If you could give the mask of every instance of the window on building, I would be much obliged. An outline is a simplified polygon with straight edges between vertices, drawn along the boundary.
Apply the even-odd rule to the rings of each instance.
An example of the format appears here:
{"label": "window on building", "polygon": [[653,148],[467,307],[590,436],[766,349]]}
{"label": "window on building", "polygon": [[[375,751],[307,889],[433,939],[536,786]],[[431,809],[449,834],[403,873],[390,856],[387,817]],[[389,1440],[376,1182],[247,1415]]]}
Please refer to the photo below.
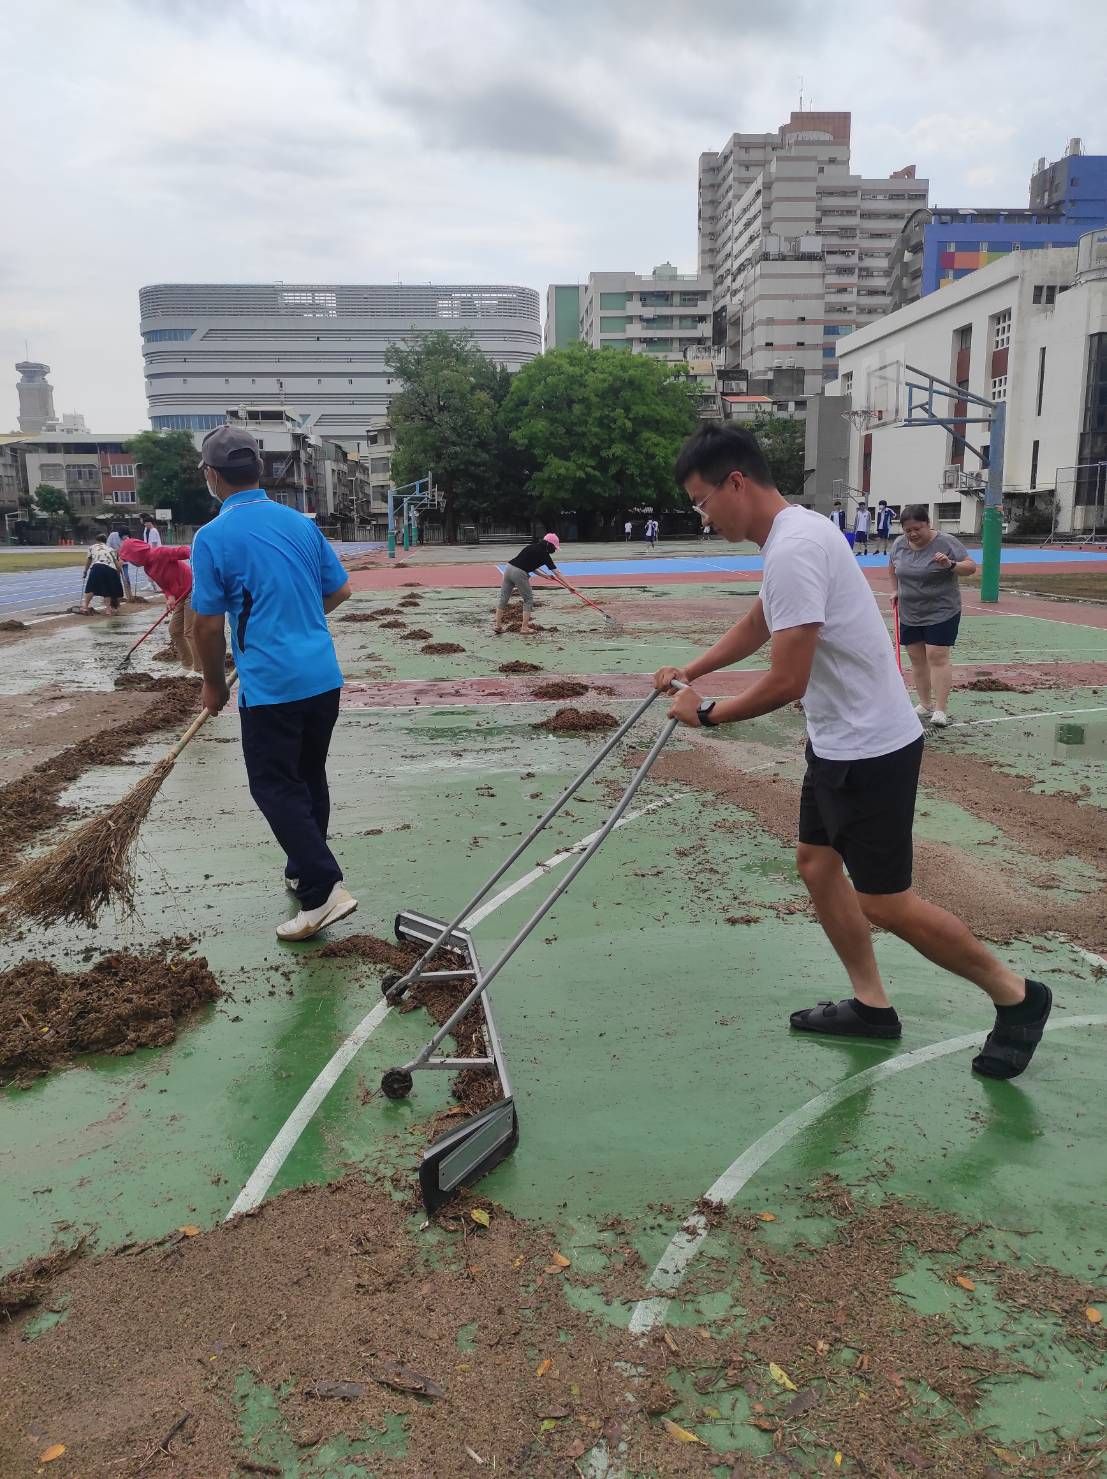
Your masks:
{"label": "window on building", "polygon": [[945,520],[950,521],[959,519],[961,515],[961,505],[959,500],[942,502],[936,504],[936,516],[939,521]]}
{"label": "window on building", "polygon": [[1006,309],[992,317],[992,349],[996,350],[1009,347],[1011,338],[1012,314],[1011,309]]}
{"label": "window on building", "polygon": [[375,457],[370,459],[370,472],[374,475],[387,475],[390,470],[390,458]]}
{"label": "window on building", "polygon": [[842,375],[842,384],[844,393],[849,394],[852,392],[854,376],[852,371],[846,372]]}
{"label": "window on building", "polygon": [[1040,416],[1042,414],[1046,357],[1046,346],[1041,346],[1039,352],[1039,360],[1036,399],[1036,415]]}
{"label": "window on building", "polygon": [[1029,480],[1029,485],[1032,490],[1036,488],[1037,484],[1037,479],[1040,442],[1036,438],[1032,444],[1032,453]]}
{"label": "window on building", "polygon": [[114,463],[110,465],[110,475],[114,477],[133,477],[135,472],[135,465],[130,463]]}
{"label": "window on building", "polygon": [[127,490],[115,490],[112,495],[112,502],[116,504],[134,504],[137,500],[137,496],[136,492]]}
{"label": "window on building", "polygon": [[991,398],[993,402],[1005,401],[1007,397],[1007,375],[994,377],[991,381]]}
{"label": "window on building", "polygon": [[972,330],[971,325],[960,328],[956,331],[954,337],[954,347],[958,350],[963,350],[971,348]]}
{"label": "window on building", "polygon": [[1043,297],[1043,285],[1036,285],[1033,290],[1033,304],[1041,304]]}

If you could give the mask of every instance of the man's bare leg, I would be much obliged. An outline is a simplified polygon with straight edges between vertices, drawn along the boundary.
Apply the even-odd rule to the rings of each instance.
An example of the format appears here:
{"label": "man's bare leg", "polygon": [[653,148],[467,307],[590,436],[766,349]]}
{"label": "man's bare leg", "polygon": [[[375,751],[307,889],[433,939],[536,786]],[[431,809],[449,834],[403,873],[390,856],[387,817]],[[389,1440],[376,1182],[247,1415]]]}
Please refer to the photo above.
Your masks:
{"label": "man's bare leg", "polygon": [[889,1009],[891,1004],[886,994],[873,951],[870,925],[863,912],[857,895],[845,872],[840,855],[832,847],[801,843],[797,849],[797,869],[813,902],[821,925],[845,969],[857,1000],[873,1008]]}
{"label": "man's bare leg", "polygon": [[895,934],[932,962],[974,984],[984,991],[998,1008],[1022,1003],[1026,994],[1025,980],[1006,967],[956,916],[922,898],[912,888],[903,892],[887,895],[857,894],[856,898],[861,912],[870,922]]}

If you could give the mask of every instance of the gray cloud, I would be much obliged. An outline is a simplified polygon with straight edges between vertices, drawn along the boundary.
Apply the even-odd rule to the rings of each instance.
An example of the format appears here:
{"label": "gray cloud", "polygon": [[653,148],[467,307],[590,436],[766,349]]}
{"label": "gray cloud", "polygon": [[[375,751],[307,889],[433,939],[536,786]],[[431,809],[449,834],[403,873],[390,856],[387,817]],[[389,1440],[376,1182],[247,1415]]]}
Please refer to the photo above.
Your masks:
{"label": "gray cloud", "polygon": [[559,97],[542,82],[524,84],[505,79],[467,91],[445,93],[437,90],[381,89],[381,97],[408,116],[426,146],[450,150],[483,151],[556,160],[571,160],[605,164],[616,159],[619,143],[617,130],[586,107],[567,97]]}

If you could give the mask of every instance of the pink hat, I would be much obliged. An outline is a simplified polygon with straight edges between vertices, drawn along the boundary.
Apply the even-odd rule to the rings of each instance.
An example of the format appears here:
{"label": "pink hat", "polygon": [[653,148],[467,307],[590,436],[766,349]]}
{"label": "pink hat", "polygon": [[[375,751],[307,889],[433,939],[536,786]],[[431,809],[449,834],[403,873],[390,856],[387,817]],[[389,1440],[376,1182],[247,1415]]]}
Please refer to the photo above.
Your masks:
{"label": "pink hat", "polygon": [[560,538],[554,533],[548,533],[543,536],[543,542],[551,545],[556,551],[560,546]]}

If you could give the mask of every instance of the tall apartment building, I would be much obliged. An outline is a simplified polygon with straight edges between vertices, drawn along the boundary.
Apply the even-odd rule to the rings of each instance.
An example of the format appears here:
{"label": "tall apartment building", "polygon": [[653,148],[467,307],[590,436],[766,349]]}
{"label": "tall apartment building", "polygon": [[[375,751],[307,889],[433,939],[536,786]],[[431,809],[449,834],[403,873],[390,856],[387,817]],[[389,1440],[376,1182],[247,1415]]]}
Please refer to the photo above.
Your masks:
{"label": "tall apartment building", "polygon": [[581,319],[585,290],[583,284],[568,284],[550,284],[547,290],[546,317],[544,347],[547,351],[581,341]]}
{"label": "tall apartment building", "polygon": [[919,209],[905,223],[892,251],[890,287],[894,310],[956,281],[1012,251],[1075,247],[1085,232],[1107,225],[1107,156],[1085,156],[1080,138],[1069,141],[1065,157],[1051,165],[1039,158],[1030,183],[1029,208],[984,207]]}
{"label": "tall apartment building", "polygon": [[774,134],[735,133],[721,151],[700,155],[698,196],[700,267],[713,281],[713,338],[725,371],[738,372],[748,387],[772,389],[777,378],[808,397],[837,377],[836,339],[889,311],[889,253],[907,216],[928,203],[928,181],[916,179],[912,165],[883,180],[851,174],[849,112],[795,112]]}
{"label": "tall apartment building", "polygon": [[486,356],[514,371],[538,355],[542,348],[539,296],[533,289],[509,285],[360,285],[274,284],[156,284],[140,289],[140,319],[149,417],[154,429],[184,429],[198,433],[225,422],[228,407],[262,403],[287,408],[318,434],[347,444],[365,438],[366,428],[385,419],[394,385],[383,363],[386,350],[393,344],[430,330],[470,331]]}
{"label": "tall apartment building", "polygon": [[583,288],[580,337],[593,348],[611,348],[654,355],[673,362],[687,360],[689,351],[701,350],[710,344],[712,279],[708,272],[682,276],[671,263],[658,265],[648,276],[631,272],[592,272]]}

